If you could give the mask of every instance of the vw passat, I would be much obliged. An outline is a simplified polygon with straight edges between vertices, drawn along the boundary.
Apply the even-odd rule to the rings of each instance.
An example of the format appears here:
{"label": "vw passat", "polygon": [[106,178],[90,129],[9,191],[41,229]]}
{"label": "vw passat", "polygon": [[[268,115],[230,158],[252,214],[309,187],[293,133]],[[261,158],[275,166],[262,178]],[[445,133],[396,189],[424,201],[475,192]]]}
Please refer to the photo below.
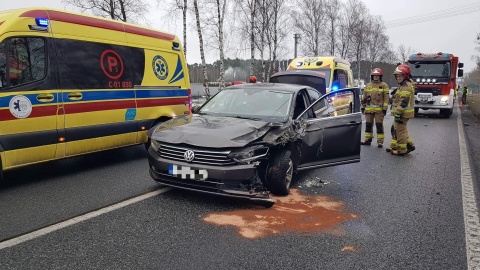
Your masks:
{"label": "vw passat", "polygon": [[[317,90],[306,85],[271,84],[246,84],[229,87],[215,95],[200,107],[195,109],[192,115],[180,116],[154,126],[148,133],[151,143],[148,149],[148,156],[152,178],[165,185],[209,193],[246,198],[268,207],[273,205],[276,201],[268,197],[270,192],[275,195],[288,195],[292,178],[297,171],[356,162],[360,161],[361,115],[357,88],[344,89],[321,96]],[[330,104],[335,99],[334,105]]]}

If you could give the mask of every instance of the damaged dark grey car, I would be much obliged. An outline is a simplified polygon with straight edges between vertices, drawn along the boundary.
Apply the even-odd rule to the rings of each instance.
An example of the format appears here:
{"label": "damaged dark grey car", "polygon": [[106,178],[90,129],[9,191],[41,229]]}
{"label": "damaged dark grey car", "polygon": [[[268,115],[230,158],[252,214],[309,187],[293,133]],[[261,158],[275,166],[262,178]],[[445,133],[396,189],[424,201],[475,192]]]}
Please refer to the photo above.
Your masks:
{"label": "damaged dark grey car", "polygon": [[[275,195],[287,195],[293,176],[297,171],[356,162],[360,162],[361,114],[357,88],[343,89],[320,97],[319,92],[307,86],[269,83],[271,84],[246,84],[230,87],[218,93],[190,115],[177,117],[153,127],[148,133],[151,143],[148,152],[151,177],[161,183],[169,186],[234,197],[248,198],[256,203],[271,207],[276,201],[268,197],[270,192]],[[334,107],[335,113],[331,112]]]}

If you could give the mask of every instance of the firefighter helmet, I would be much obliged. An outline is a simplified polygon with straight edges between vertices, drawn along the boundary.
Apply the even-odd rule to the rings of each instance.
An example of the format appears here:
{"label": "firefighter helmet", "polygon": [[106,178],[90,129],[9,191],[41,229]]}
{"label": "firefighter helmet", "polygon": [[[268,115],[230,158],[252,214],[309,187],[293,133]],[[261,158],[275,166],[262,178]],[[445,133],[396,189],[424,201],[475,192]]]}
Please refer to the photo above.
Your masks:
{"label": "firefighter helmet", "polygon": [[378,75],[379,76],[383,76],[383,72],[380,68],[376,68],[372,70],[371,75],[372,76]]}
{"label": "firefighter helmet", "polygon": [[380,77],[380,81],[382,81],[383,73],[383,72],[380,68],[376,68],[372,70],[371,74],[371,78],[373,81],[373,76],[378,76]]}
{"label": "firefighter helmet", "polygon": [[397,66],[393,74],[396,75],[401,75],[406,79],[408,79],[410,76],[411,72],[409,67],[405,65],[400,65],[398,66]]}

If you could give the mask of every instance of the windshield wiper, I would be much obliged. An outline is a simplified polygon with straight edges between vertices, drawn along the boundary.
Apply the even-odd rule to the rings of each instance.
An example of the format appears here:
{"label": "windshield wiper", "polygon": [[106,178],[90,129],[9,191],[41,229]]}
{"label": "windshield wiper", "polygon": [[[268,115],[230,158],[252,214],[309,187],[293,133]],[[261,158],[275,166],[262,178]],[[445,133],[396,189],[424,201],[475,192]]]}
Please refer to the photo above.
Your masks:
{"label": "windshield wiper", "polygon": [[265,121],[261,118],[252,117],[240,116],[234,116],[234,118],[246,119],[250,120],[263,121]]}

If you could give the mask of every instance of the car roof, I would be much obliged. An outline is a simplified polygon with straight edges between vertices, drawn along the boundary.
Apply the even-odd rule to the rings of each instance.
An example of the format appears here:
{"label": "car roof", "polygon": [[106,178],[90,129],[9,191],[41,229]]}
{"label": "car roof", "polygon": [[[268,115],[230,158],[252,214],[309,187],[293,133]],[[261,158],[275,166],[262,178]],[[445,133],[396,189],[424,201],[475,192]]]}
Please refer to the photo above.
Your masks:
{"label": "car roof", "polygon": [[235,85],[225,88],[228,89],[253,89],[272,90],[276,90],[283,91],[292,92],[296,93],[303,89],[309,88],[310,89],[311,87],[299,85],[292,84],[272,83],[247,83],[245,84]]}
{"label": "car roof", "polygon": [[309,70],[302,70],[297,69],[293,70],[290,70],[277,72],[271,76],[274,77],[286,75],[298,75],[303,76],[301,75],[318,77],[324,78],[326,77],[325,73],[321,71]]}

